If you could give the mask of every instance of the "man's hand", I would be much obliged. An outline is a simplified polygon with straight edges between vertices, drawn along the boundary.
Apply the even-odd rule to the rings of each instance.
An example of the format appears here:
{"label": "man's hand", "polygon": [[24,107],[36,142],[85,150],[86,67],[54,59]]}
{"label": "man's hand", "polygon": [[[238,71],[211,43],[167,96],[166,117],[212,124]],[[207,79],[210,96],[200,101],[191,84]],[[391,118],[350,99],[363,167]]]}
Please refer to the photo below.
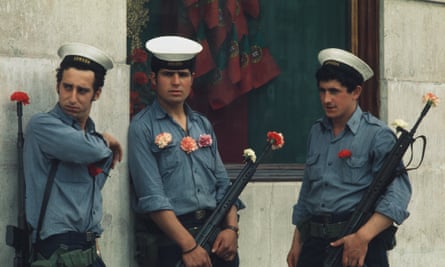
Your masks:
{"label": "man's hand", "polygon": [[368,240],[366,240],[357,233],[353,233],[331,243],[331,246],[336,247],[344,245],[342,260],[343,267],[361,267],[364,265],[364,261],[368,250]]}
{"label": "man's hand", "polygon": [[205,249],[200,246],[198,246],[190,252],[186,253],[182,255],[182,259],[185,267],[212,267],[211,259],[210,258]]}
{"label": "man's hand", "polygon": [[226,261],[233,261],[237,253],[238,242],[237,239],[238,237],[236,232],[230,229],[223,229],[218,235],[213,244],[212,250],[211,251],[217,255],[219,257],[225,260]]}
{"label": "man's hand", "polygon": [[107,143],[109,148],[112,150],[113,154],[113,160],[111,166],[112,170],[116,164],[122,160],[123,155],[123,151],[121,146],[118,140],[109,134],[104,132],[102,135],[104,139],[105,139]]}
{"label": "man's hand", "polygon": [[294,232],[294,235],[291,247],[289,252],[288,253],[287,259],[288,267],[296,267],[301,250],[301,242],[300,233],[298,229],[296,228]]}

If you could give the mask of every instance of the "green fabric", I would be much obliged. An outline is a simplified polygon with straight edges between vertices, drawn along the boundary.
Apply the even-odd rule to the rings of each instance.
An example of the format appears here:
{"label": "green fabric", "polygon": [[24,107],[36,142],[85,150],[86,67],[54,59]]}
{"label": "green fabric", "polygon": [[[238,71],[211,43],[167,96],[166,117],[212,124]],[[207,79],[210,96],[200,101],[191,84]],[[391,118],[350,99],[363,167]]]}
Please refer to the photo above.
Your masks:
{"label": "green fabric", "polygon": [[315,77],[316,70],[319,66],[317,56],[320,50],[328,47],[347,48],[349,32],[348,13],[348,0],[323,0],[271,1],[261,0],[260,19],[257,29],[266,46],[281,69],[281,74],[275,79],[258,90],[253,90],[249,95],[249,117],[248,121],[249,137],[249,146],[254,147],[261,147],[264,143],[264,135],[267,131],[274,130],[282,132],[285,138],[285,147],[268,157],[269,162],[280,163],[304,163],[306,151],[306,140],[310,127],[316,119],[322,115]]}

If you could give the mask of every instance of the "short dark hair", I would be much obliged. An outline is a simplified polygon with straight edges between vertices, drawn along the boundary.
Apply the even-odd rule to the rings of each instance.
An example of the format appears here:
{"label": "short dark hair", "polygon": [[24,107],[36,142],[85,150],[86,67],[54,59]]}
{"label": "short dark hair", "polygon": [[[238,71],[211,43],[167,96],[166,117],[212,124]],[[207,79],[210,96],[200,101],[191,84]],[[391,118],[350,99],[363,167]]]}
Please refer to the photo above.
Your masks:
{"label": "short dark hair", "polygon": [[324,81],[337,80],[342,85],[346,87],[348,92],[350,93],[359,85],[363,85],[364,80],[362,76],[357,71],[350,67],[341,63],[336,64],[325,64],[320,67],[317,71],[315,76],[317,81],[317,86],[320,81]]}
{"label": "short dark hair", "polygon": [[173,62],[162,60],[154,56],[151,57],[151,62],[150,66],[152,71],[153,72],[157,74],[161,68],[177,70],[180,69],[189,69],[191,73],[193,73],[195,69],[196,58],[195,57],[189,60],[174,62]]}
{"label": "short dark hair", "polygon": [[85,64],[79,61],[75,61],[69,60],[64,59],[60,64],[59,68],[56,69],[57,73],[56,75],[57,83],[60,83],[62,79],[64,71],[70,68],[74,68],[80,70],[89,70],[93,71],[95,75],[93,85],[94,92],[95,90],[96,92],[99,88],[103,87],[106,73],[106,71],[103,67],[99,68],[96,66],[92,67],[91,65]]}

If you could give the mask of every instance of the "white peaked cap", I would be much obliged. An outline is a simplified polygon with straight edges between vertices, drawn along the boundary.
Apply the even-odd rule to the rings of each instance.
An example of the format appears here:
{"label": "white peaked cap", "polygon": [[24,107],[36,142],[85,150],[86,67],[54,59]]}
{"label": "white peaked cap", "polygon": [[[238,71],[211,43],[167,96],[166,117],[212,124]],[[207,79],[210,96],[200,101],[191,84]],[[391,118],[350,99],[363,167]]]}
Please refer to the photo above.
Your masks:
{"label": "white peaked cap", "polygon": [[202,51],[203,47],[197,42],[183,37],[177,36],[160,36],[162,37],[153,38],[146,42],[146,48],[157,58],[164,61],[176,62],[181,61],[186,61],[192,59],[197,54]]}
{"label": "white peaked cap", "polygon": [[368,80],[374,75],[373,71],[369,65],[365,62],[355,55],[347,51],[341,49],[335,48],[328,48],[320,51],[318,55],[318,59],[321,65],[331,61],[342,63],[352,68],[358,72],[362,76],[364,81]]}
{"label": "white peaked cap", "polygon": [[58,51],[58,55],[63,59],[67,56],[78,56],[89,59],[102,66],[105,70],[109,70],[113,68],[113,62],[110,56],[109,56],[99,49],[93,46],[82,43],[66,43],[60,47]]}

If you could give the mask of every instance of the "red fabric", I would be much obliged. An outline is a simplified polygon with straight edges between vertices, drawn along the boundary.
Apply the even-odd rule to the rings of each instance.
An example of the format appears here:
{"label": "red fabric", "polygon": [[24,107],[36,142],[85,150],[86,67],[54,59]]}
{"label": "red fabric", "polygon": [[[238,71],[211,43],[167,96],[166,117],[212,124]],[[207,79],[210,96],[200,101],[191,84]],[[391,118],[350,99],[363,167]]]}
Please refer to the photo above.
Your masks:
{"label": "red fabric", "polygon": [[227,68],[228,76],[230,80],[233,84],[235,84],[239,82],[241,78],[240,75],[241,70],[240,67],[240,53],[239,44],[237,39],[237,35],[236,28],[232,26],[232,37],[229,46],[228,56],[227,63]]}
{"label": "red fabric", "polygon": [[238,1],[236,1],[236,10],[235,15],[232,19],[234,24],[235,24],[236,30],[238,34],[238,40],[242,40],[241,39],[243,36],[248,34],[248,27],[246,18],[244,14],[244,12]]}
{"label": "red fabric", "polygon": [[[192,24],[195,31],[196,33],[198,30],[199,24],[201,20],[200,9],[199,4],[193,4],[193,5],[188,7],[187,10],[188,16],[191,24]],[[183,27],[183,25],[179,24],[181,25],[178,25],[179,28]]]}
{"label": "red fabric", "polygon": [[240,60],[241,70],[240,68],[241,75],[240,73],[241,79],[239,85],[240,90],[245,92],[250,91],[253,87],[252,77],[251,64],[250,52],[249,50],[250,48],[246,37],[245,36],[241,42],[242,49],[240,52]]}
{"label": "red fabric", "polygon": [[251,17],[256,18],[259,16],[260,10],[260,5],[258,0],[241,0],[241,3],[242,7],[246,14],[250,15]]}
{"label": "red fabric", "polygon": [[208,39],[207,37],[210,46],[213,47],[214,51],[219,51],[221,47],[222,43],[223,43],[227,36],[227,30],[225,26],[225,24],[221,25],[219,25],[211,30],[210,30],[208,34]]}
{"label": "red fabric", "polygon": [[198,3],[198,0],[183,0],[185,6],[188,7],[190,6]]}
{"label": "red fabric", "polygon": [[204,11],[204,20],[206,23],[208,28],[211,29],[215,27],[219,24],[219,1],[217,0],[207,0],[203,7]]}
{"label": "red fabric", "polygon": [[201,91],[197,91],[193,98],[189,100],[189,104],[196,110],[206,115],[206,116],[212,123],[219,144],[231,144],[220,146],[221,157],[225,163],[243,163],[242,150],[243,149],[248,147],[248,124],[246,123],[248,119],[248,99],[245,97],[241,97],[233,101],[229,106],[216,110],[211,109],[207,101],[208,96],[207,91],[203,90]]}
{"label": "red fabric", "polygon": [[219,109],[229,104],[236,98],[241,95],[239,90],[235,85],[231,83],[226,70],[217,70],[213,82],[208,90],[208,100],[210,105],[213,110]]}
{"label": "red fabric", "polygon": [[251,66],[251,70],[253,77],[253,84],[254,88],[258,88],[265,84],[280,74],[280,70],[278,66],[275,62],[267,48],[262,48],[257,45],[251,46],[251,58],[252,62]]}
{"label": "red fabric", "polygon": [[203,47],[203,48],[202,52],[197,55],[196,60],[196,67],[195,69],[196,77],[199,77],[207,73],[216,67],[215,63],[212,56],[209,46],[209,45],[206,39],[201,39],[203,40],[199,40],[199,42]]}
{"label": "red fabric", "polygon": [[231,21],[233,22],[233,18],[236,16],[236,12],[237,4],[238,0],[227,0],[226,3],[226,9],[228,12],[230,16]]}

